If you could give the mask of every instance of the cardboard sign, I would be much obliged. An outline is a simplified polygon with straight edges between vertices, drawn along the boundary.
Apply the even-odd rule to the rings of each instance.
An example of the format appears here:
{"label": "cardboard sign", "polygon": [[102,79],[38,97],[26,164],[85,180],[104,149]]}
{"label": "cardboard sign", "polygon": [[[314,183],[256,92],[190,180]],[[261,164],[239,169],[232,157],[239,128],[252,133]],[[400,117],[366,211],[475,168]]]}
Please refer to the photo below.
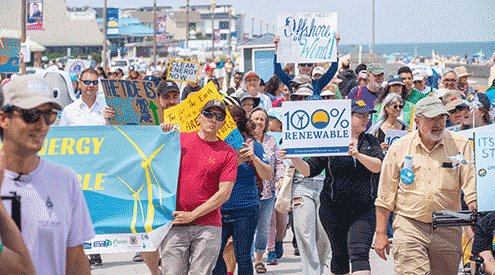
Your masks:
{"label": "cardboard sign", "polygon": [[200,66],[200,62],[192,62],[180,60],[171,60],[168,71],[167,79],[180,82],[197,82],[197,79]]}
{"label": "cardboard sign", "polygon": [[351,100],[325,100],[323,101],[308,101],[286,102],[282,102],[283,118],[283,146],[286,150],[287,156],[292,157],[319,156],[342,155],[348,155],[348,147],[351,141]]}
{"label": "cardboard sign", "polygon": [[385,142],[390,146],[396,141],[407,134],[409,132],[406,130],[400,130],[388,129],[386,132],[385,138],[384,142]]}
{"label": "cardboard sign", "polygon": [[476,132],[474,136],[475,142],[475,158],[477,194],[478,211],[495,211],[495,202],[494,198],[495,186],[494,184],[495,180],[495,131],[487,131],[485,132]]}
{"label": "cardboard sign", "polygon": [[282,63],[304,63],[335,62],[337,59],[337,43],[335,37],[337,30],[337,13],[286,13],[278,14],[278,34],[280,38],[278,45],[278,49],[277,62]]}
{"label": "cardboard sign", "polygon": [[[202,107],[210,100],[216,99],[223,101],[219,93],[212,82],[210,82],[199,91],[189,96],[181,103],[171,108],[164,110],[163,117],[164,122],[180,125],[180,132],[192,132],[197,131],[201,128],[198,122],[198,116],[200,115]],[[225,126],[217,133],[218,138],[222,139],[236,150],[240,149],[243,145],[243,139],[235,123],[227,108],[227,114]]]}
{"label": "cardboard sign", "polygon": [[21,32],[18,30],[0,29],[0,73],[19,73],[19,59],[18,57],[20,49],[20,44]]}
{"label": "cardboard sign", "polygon": [[116,118],[110,120],[111,124],[124,125],[160,125],[160,119],[158,114],[157,95],[153,81],[146,81],[108,80],[103,80],[102,78],[101,82],[104,90],[107,106],[114,108],[117,114]]}
{"label": "cardboard sign", "polygon": [[69,59],[66,64],[65,69],[66,72],[75,74],[76,76],[80,76],[81,72],[90,67],[91,63],[91,61],[87,60],[73,59]]}

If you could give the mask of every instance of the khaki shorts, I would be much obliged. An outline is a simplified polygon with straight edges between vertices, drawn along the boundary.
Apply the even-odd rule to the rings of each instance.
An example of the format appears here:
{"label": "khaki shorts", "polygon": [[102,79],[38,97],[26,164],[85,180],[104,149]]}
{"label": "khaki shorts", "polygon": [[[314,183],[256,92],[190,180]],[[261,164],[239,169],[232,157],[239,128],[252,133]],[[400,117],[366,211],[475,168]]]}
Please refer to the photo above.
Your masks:
{"label": "khaki shorts", "polygon": [[398,215],[396,215],[393,224],[394,235],[392,248],[392,252],[394,257],[395,269],[395,274],[412,274],[451,275],[457,275],[462,253],[462,227],[441,227],[433,230],[431,223],[425,223]]}

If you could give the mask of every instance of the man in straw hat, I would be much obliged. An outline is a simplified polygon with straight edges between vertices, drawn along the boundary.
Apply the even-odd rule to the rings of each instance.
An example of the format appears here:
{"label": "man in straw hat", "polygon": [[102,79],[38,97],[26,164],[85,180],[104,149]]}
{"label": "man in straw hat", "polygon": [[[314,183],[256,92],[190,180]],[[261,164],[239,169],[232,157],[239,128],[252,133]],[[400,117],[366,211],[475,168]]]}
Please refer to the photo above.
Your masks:
{"label": "man in straw hat", "polygon": [[469,86],[468,82],[468,78],[474,75],[472,73],[468,73],[466,67],[464,66],[459,66],[454,69],[456,73],[457,73],[459,77],[458,82],[458,89],[462,92],[464,97],[466,97],[475,92],[473,88]]}

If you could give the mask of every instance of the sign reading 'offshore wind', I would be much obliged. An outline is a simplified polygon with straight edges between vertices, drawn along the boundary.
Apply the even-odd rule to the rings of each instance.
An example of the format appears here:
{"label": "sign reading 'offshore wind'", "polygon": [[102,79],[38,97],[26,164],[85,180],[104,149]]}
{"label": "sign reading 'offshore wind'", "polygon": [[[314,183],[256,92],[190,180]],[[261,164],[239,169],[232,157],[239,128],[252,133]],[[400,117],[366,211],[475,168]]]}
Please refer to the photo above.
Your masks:
{"label": "sign reading 'offshore wind'", "polygon": [[337,60],[337,43],[335,36],[337,29],[337,13],[301,13],[295,14],[283,13],[278,15],[278,32],[280,39],[278,46],[277,62],[282,63],[290,63],[294,62],[301,63],[333,62]]}
{"label": "sign reading 'offshore wind'", "polygon": [[283,146],[286,150],[287,156],[294,157],[315,156],[348,155],[348,148],[351,141],[351,100],[325,100],[323,101],[313,101],[283,102],[282,106],[283,114]]}

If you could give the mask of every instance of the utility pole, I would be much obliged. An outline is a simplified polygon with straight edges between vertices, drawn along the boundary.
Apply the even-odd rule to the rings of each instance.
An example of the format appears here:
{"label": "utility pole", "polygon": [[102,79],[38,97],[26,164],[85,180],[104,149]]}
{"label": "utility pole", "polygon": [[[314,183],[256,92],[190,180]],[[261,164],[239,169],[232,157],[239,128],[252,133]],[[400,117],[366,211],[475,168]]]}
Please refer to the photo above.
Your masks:
{"label": "utility pole", "polygon": [[371,62],[373,63],[374,62],[375,50],[375,0],[372,0],[372,35],[372,52],[371,56],[372,56]]}
{"label": "utility pole", "polygon": [[263,19],[260,19],[260,36],[262,36],[262,29]]}
{"label": "utility pole", "polygon": [[103,67],[106,72],[107,66],[107,0],[104,0],[103,15],[103,42],[102,59]]}
{"label": "utility pole", "polygon": [[233,8],[231,5],[228,9],[229,18],[228,33],[228,56],[230,59],[231,55],[231,23]]}
{"label": "utility pole", "polygon": [[212,0],[210,4],[211,4],[211,11],[212,29],[212,36],[211,34],[212,40],[212,61],[214,61],[214,43],[215,39],[214,28],[214,14],[215,6],[216,4],[214,0]]}
{"label": "utility pole", "polygon": [[22,0],[21,3],[22,6],[21,11],[21,43],[25,43],[26,39],[26,35],[27,23],[26,24],[27,18],[27,2],[26,0]]}
{"label": "utility pole", "polygon": [[190,0],[186,0],[187,4],[186,9],[186,19],[187,17],[186,24],[186,48],[188,48],[188,43],[190,34],[189,25],[189,6]]}
{"label": "utility pole", "polygon": [[251,18],[252,20],[252,33],[251,31],[252,35],[252,38],[254,38],[254,25],[255,17],[253,14]]}
{"label": "utility pole", "polygon": [[153,41],[153,62],[155,65],[156,67],[157,46],[157,28],[156,30],[157,24],[157,19],[156,0],[154,0],[153,17],[153,28],[154,32]]}

